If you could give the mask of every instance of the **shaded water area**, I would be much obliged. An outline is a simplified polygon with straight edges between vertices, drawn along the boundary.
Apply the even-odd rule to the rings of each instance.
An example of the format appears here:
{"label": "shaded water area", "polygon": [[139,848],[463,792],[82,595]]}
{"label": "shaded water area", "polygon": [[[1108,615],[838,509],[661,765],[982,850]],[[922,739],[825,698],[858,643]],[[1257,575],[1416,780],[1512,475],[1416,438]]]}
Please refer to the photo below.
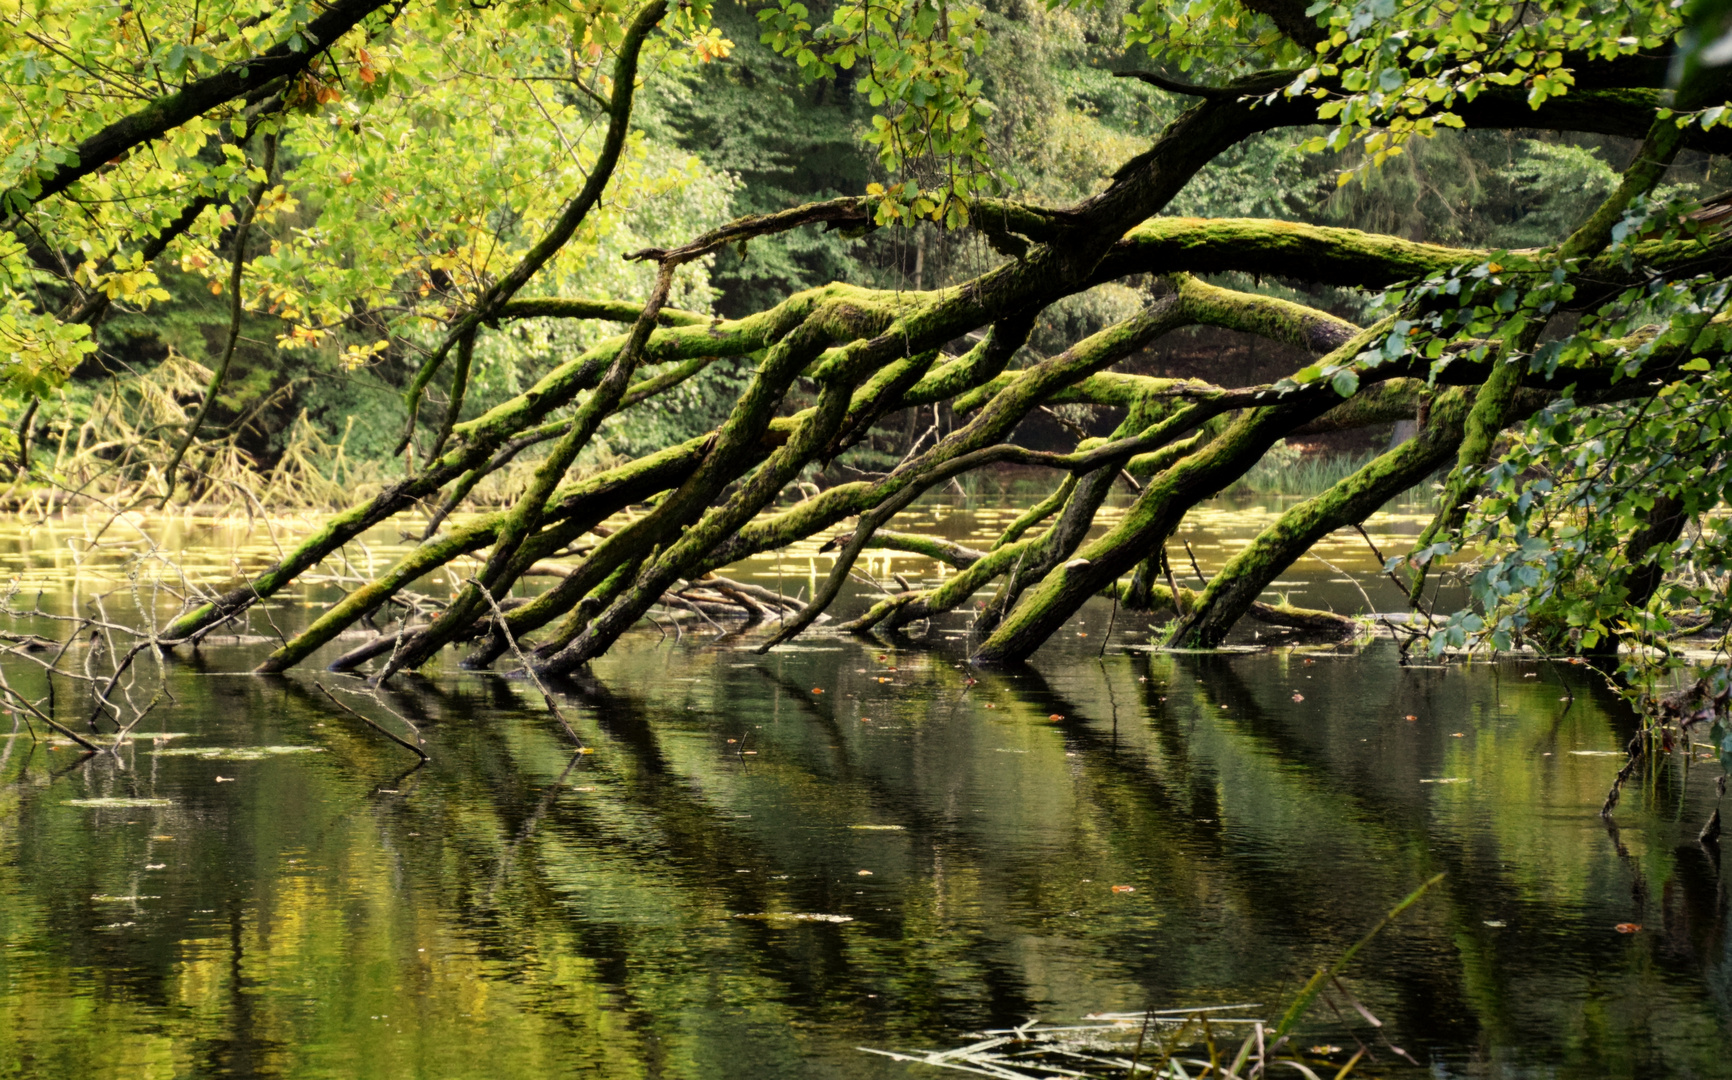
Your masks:
{"label": "shaded water area", "polygon": [[[1732,1076],[1726,896],[1718,853],[1693,839],[1714,804],[1715,767],[1673,756],[1630,786],[1611,830],[1596,815],[1635,719],[1577,669],[1532,661],[1401,667],[1387,638],[1336,648],[1195,654],[1149,651],[1150,620],[1093,604],[1021,672],[969,672],[966,612],[933,629],[926,647],[813,632],[766,656],[751,651],[763,632],[719,639],[707,624],[637,630],[559,698],[591,753],[578,754],[524,681],[446,664],[369,699],[316,667],[269,679],[242,674],[337,595],[316,582],[272,602],[241,634],[167,660],[166,700],[115,755],[83,756],[64,740],[34,742],[18,723],[0,748],[0,1074],[39,1077],[905,1077],[942,1074],[857,1050],[949,1047],[982,1028],[1116,1011],[1257,1002],[1276,1016],[1299,985],[1426,877],[1447,877],[1365,951],[1348,974],[1354,993],[1422,1067],[1405,1066],[1381,1048],[1355,1075],[1562,1077]],[[115,619],[175,605],[149,588],[161,566],[122,522],[86,553],[99,518],[6,535],[0,568],[49,611],[87,610],[97,596]],[[1276,586],[1298,603],[1350,612],[1395,601],[1362,539],[1337,536]],[[139,522],[192,572],[218,578],[271,556],[263,529]],[[1183,533],[1208,575],[1279,508],[1271,501],[1205,507]],[[983,540],[1015,514],[931,503],[897,527]],[[829,568],[828,558],[806,549],[731,571],[792,592]],[[332,704],[317,683],[378,722],[404,730],[384,705],[422,725],[427,766]],[[1320,1008],[1302,1026],[1301,1044],[1352,1048],[1367,1024]],[[940,569],[915,557],[877,555],[869,572],[931,581]],[[63,683],[48,710],[82,731],[90,696]],[[32,698],[45,692],[40,667],[7,657],[5,677]],[[382,563],[403,541],[383,530],[349,555]],[[1393,546],[1418,515],[1379,517],[1372,538]],[[89,646],[81,640],[62,663],[82,669]],[[154,693],[154,661],[134,693]],[[61,637],[64,624],[16,625]]]}

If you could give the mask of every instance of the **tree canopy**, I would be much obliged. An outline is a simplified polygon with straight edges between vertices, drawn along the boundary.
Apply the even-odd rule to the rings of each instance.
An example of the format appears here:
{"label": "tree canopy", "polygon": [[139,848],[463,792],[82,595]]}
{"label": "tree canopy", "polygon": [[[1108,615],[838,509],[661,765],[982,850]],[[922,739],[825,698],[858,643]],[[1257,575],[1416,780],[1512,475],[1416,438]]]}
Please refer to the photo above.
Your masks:
{"label": "tree canopy", "polygon": [[[1259,594],[1314,543],[1444,469],[1439,510],[1413,550],[1381,553],[1415,609],[1407,646],[1581,652],[1635,670],[1676,663],[1678,634],[1727,624],[1727,205],[1706,187],[1727,150],[1732,42],[1723,5],[1252,0],[1026,5],[893,0],[748,5],[340,0],[327,6],[77,0],[0,6],[2,372],[25,469],[38,401],[120,348],[118,336],[201,311],[209,383],[144,468],[143,498],[173,498],[234,366],[366,374],[401,398],[367,418],[397,473],[255,578],[189,601],[156,644],[195,643],[385,519],[424,514],[422,545],[280,648],[264,669],[297,665],[418,578],[471,551],[484,566],[433,619],[403,625],[338,661],[389,678],[464,640],[484,665],[525,643],[524,663],[546,677],[577,671],[669,594],[708,581],[716,602],[783,612],[765,647],[801,632],[836,598],[861,552],[877,544],[930,552],[960,571],[939,587],[887,596],[852,629],[909,627],[997,587],[977,622],[976,663],[1022,662],[1090,598],[1174,612],[1170,643],[1214,647],[1242,617],[1331,629],[1340,618],[1260,603]],[[1287,435],[1414,419],[1414,433],[1320,495],[1294,506],[1198,592],[1180,588],[1163,552],[1188,511],[1248,471]],[[894,531],[896,513],[963,472],[1008,462],[1052,470],[1054,491],[982,553]],[[1254,386],[1136,374],[1126,365],[1154,341],[1201,326],[1258,336],[1310,360]],[[825,586],[807,601],[755,597],[714,573],[740,558],[822,535],[838,554]],[[818,468],[934,407],[951,419],[851,479],[788,498]],[[1031,451],[1010,436],[1038,408],[1089,405],[1115,426],[1064,451]],[[530,567],[639,503],[647,511],[589,543],[571,573],[524,603],[501,604]],[[482,482],[527,451],[535,468],[510,506],[453,518]],[[1469,606],[1437,612],[1428,586],[1452,560],[1468,575]],[[1117,483],[1136,487],[1124,515],[1091,536],[1097,510]],[[1487,139],[1515,148],[1501,167],[1486,164]]]}

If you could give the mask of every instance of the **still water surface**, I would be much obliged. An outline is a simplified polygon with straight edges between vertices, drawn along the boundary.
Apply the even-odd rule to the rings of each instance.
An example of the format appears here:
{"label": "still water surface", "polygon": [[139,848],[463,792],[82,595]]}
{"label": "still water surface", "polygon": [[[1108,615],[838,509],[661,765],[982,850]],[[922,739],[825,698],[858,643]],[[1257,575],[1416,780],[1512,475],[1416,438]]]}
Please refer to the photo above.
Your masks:
{"label": "still water surface", "polygon": [[[170,661],[166,701],[113,759],[15,734],[0,745],[0,1074],[35,1077],[908,1077],[945,1075],[857,1050],[953,1047],[984,1027],[1105,1012],[1263,1001],[1268,1015],[1415,885],[1441,871],[1445,880],[1361,955],[1348,980],[1394,1041],[1437,1077],[1732,1077],[1726,893],[1718,854],[1693,840],[1714,803],[1714,767],[1673,760],[1627,792],[1612,831],[1596,815],[1634,721],[1618,702],[1570,669],[1530,662],[1401,668],[1391,644],[1202,655],[1148,651],[1149,622],[1092,606],[1021,673],[966,671],[966,613],[933,630],[934,649],[813,633],[764,657],[704,626],[636,632],[559,697],[591,753],[575,755],[533,688],[499,675],[446,668],[346,704],[402,731],[384,705],[422,724],[431,762],[423,767],[327,700],[359,684],[312,669],[272,680],[241,674],[335,593],[315,583],[262,613],[246,635]],[[153,561],[138,538],[68,522],[10,538],[0,563],[50,610],[68,611],[103,594],[112,615],[147,594]],[[1363,541],[1349,533],[1277,588],[1299,603],[1351,611],[1388,602]],[[144,525],[212,577],[270,556],[271,538],[239,527]],[[1206,575],[1279,507],[1222,505],[1194,518],[1187,537]],[[965,539],[994,533],[1012,514],[933,504],[913,526]],[[733,571],[793,591],[830,564],[807,550]],[[1300,1042],[1350,1047],[1370,1029],[1320,1009]],[[941,571],[916,557],[879,555],[870,573],[928,580]],[[89,703],[61,685],[56,718],[81,726]],[[1368,1075],[1418,1075],[1375,1043]],[[39,668],[6,660],[12,685],[41,694]],[[385,560],[399,539],[382,533],[351,558]],[[1372,533],[1391,544],[1412,521],[1396,513]]]}

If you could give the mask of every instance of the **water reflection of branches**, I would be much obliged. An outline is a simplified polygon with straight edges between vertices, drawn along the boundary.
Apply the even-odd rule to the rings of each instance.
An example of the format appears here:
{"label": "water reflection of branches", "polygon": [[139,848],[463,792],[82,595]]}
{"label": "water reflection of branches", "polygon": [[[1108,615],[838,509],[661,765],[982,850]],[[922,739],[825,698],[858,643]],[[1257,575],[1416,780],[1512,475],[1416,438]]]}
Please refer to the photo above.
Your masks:
{"label": "water reflection of branches", "polygon": [[423,742],[419,728],[402,715],[383,703],[375,694],[345,690],[344,692],[368,698],[403,722],[414,735],[414,743],[406,740],[341,701],[323,683],[315,682],[314,686],[341,709],[357,718],[392,741],[416,754],[424,765],[430,758],[418,744]]}

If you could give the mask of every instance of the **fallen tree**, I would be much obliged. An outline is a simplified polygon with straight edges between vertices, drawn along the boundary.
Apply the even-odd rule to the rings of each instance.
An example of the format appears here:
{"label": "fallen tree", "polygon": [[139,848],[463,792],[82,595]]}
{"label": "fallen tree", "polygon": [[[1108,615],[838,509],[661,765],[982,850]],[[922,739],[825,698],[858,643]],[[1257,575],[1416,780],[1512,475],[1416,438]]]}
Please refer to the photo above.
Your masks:
{"label": "fallen tree", "polygon": [[[524,296],[601,200],[628,141],[641,57],[659,32],[700,33],[702,8],[674,14],[653,0],[605,33],[612,66],[594,71],[600,147],[581,190],[549,211],[547,229],[502,271],[440,286],[451,296],[406,393],[404,474],[378,494],[332,517],[264,573],[188,605],[157,638],[194,645],[392,517],[422,515],[422,544],[281,646],[258,670],[279,673],[305,661],[419,580],[473,553],[481,564],[433,620],[410,611],[341,663],[383,658],[376,680],[425,665],[454,643],[475,642],[467,664],[492,665],[522,640],[538,677],[572,676],[659,605],[776,621],[762,649],[801,633],[836,601],[862,552],[876,545],[929,553],[961,571],[936,588],[889,595],[846,629],[901,628],[952,610],[997,583],[977,623],[976,664],[1023,662],[1092,597],[1174,614],[1169,641],[1191,647],[1218,646],[1241,618],[1341,633],[1341,617],[1261,604],[1266,587],[1329,532],[1357,525],[1395,496],[1451,465],[1444,504],[1405,568],[1417,604],[1425,574],[1473,536],[1509,540],[1468,509],[1490,491],[1521,498],[1523,456],[1498,464],[1501,442],[1525,423],[1545,423],[1555,467],[1591,428],[1694,424],[1721,405],[1730,242],[1713,232],[1714,214],[1653,198],[1678,152],[1726,153],[1723,75],[1686,55],[1681,82],[1668,84],[1667,49],[1652,26],[1617,46],[1533,60],[1533,48],[1570,35],[1491,11],[1506,40],[1457,40],[1442,17],[1368,27],[1349,11],[1262,0],[1213,32],[1267,66],[1202,87],[1143,72],[1156,91],[1195,99],[1096,193],[1068,207],[1042,207],[987,194],[961,174],[744,218],[679,243],[631,254],[656,272],[648,303]],[[1176,196],[1218,155],[1272,130],[1309,128],[1330,117],[1374,159],[1444,126],[1604,133],[1639,141],[1622,181],[1589,218],[1548,246],[1515,252],[1466,249],[1283,220],[1162,217]],[[677,273],[714,254],[804,228],[897,229],[922,216],[982,232],[1002,258],[983,272],[943,288],[878,290],[840,283],[797,293],[742,319],[670,308]],[[1289,435],[1417,418],[1417,433],[1322,494],[1290,509],[1196,594],[1177,587],[1164,550],[1192,507],[1228,487]],[[1613,551],[1618,593],[1573,613],[1571,644],[1591,649],[1658,596],[1684,526],[1721,506],[1719,491],[1683,493],[1724,456],[1719,441],[1648,433],[1642,444],[1670,455],[1618,498],[1661,502],[1665,527],[1642,532],[1628,511],[1593,535],[1592,552]],[[75,153],[9,189],[7,210],[55,247],[76,238],[60,211],[100,174],[83,163],[88,146],[135,146],[197,116],[254,106],[268,90],[305,98],[304,74],[273,44],[248,75],[201,78],[79,139]],[[899,512],[964,473],[1007,463],[1051,470],[1054,490],[982,553],[891,530]],[[749,381],[716,431],[580,478],[572,467],[608,419],[651,406],[721,358],[750,366]],[[613,320],[630,328],[557,365],[528,389],[466,421],[461,417],[476,344],[525,319]],[[1162,336],[1197,325],[1223,328],[1304,350],[1314,360],[1276,384],[1232,387],[1112,371]],[[888,470],[782,505],[789,487],[907,411],[946,404],[964,422]],[[1130,281],[1143,292],[1143,309],[1051,356],[1016,363],[1041,312],[1102,283]],[[1515,597],[1582,585],[1588,546],[1498,591],[1439,633],[1438,648],[1477,634],[1504,648],[1534,622]],[[828,535],[835,565],[810,602],[793,604],[711,576],[738,559]],[[1114,433],[1054,454],[1016,446],[1011,433],[1037,409],[1066,402],[1119,411]],[[1385,293],[1379,318],[1362,327],[1316,307],[1203,280],[1227,274]],[[532,481],[510,509],[449,524],[478,483],[544,443]],[[1539,498],[1550,514],[1515,539],[1530,564],[1608,498],[1593,478],[1594,505]],[[966,133],[971,102],[965,84],[940,105],[898,98],[886,131],[916,114]],[[547,558],[593,536],[558,581],[513,605],[503,602]],[[1102,536],[1087,538],[1108,491],[1125,476],[1141,486],[1131,506]],[[1437,39],[1433,57],[1392,68],[1380,44]],[[1613,41],[1622,15],[1610,9],[1558,18]],[[418,425],[424,396],[450,364],[445,416]],[[379,6],[353,3],[319,17],[339,36]],[[164,223],[199,215],[210,200],[180,207],[158,192]],[[910,6],[895,8],[930,44],[947,40]],[[605,535],[597,527],[628,504],[648,509]],[[72,278],[66,326],[90,304]],[[140,247],[155,245],[167,224],[137,230]],[[261,203],[269,171],[239,198]],[[805,31],[791,23],[779,30],[797,50]],[[812,54],[817,75],[839,54]]]}

